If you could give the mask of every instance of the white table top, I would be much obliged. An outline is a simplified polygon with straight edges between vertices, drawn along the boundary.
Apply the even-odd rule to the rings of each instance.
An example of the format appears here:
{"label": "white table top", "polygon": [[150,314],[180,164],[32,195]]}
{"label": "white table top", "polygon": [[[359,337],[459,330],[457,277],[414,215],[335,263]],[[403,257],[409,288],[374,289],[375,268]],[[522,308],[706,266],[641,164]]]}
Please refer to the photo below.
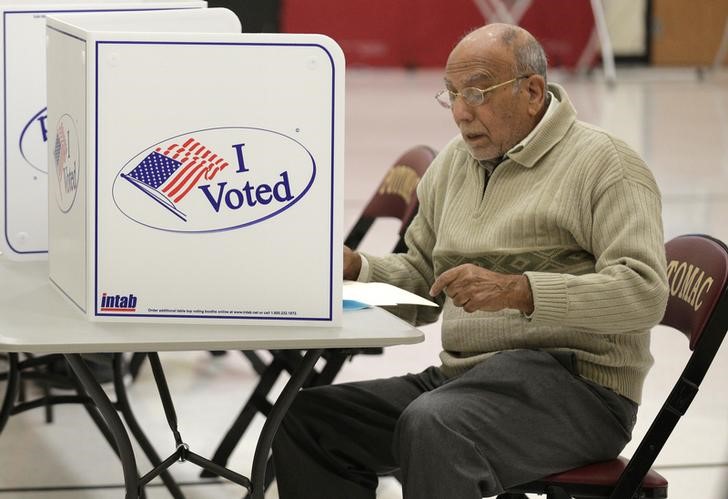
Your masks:
{"label": "white table top", "polygon": [[49,282],[47,262],[12,262],[0,257],[0,351],[42,353],[71,353],[161,351],[284,349],[337,348],[371,347],[418,343],[424,340],[423,333],[385,311],[377,308],[344,312],[342,327],[279,326],[266,326],[219,324],[208,325],[121,323],[105,323],[89,321]]}

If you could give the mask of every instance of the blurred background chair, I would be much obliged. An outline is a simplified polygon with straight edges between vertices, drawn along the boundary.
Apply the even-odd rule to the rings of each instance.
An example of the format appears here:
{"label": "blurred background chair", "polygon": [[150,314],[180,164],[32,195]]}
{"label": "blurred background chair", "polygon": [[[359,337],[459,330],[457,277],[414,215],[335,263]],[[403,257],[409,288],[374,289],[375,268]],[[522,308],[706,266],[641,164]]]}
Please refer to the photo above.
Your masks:
{"label": "blurred background chair", "polygon": [[[401,221],[392,252],[407,252],[404,235],[418,209],[416,187],[437,153],[431,148],[421,144],[406,150],[389,169],[343,243],[353,249],[357,249],[378,218],[393,218]],[[304,352],[297,350],[268,351],[269,362],[257,352],[242,352],[260,375],[258,384],[218,447],[212,461],[224,466],[256,414],[260,413],[267,416],[273,404],[268,398],[270,390],[283,373],[291,374],[303,357]],[[317,368],[303,386],[312,386],[331,384],[346,360],[360,354],[373,355],[383,354],[383,348],[361,348],[357,349],[329,349],[323,355],[323,366]],[[266,488],[273,479],[273,470],[269,465],[266,476]],[[209,472],[202,472],[203,477],[215,476]]]}
{"label": "blurred background chair", "polygon": [[416,187],[437,153],[428,146],[420,145],[409,149],[398,158],[387,172],[379,185],[345,239],[344,244],[352,249],[357,249],[377,218],[398,218],[401,222],[398,233],[398,238],[393,250],[394,253],[406,252],[406,246],[404,242],[404,234],[418,210],[418,202],[416,194]]}
{"label": "blurred background chair", "polygon": [[531,483],[509,489],[500,499],[516,499],[527,493],[546,494],[548,499],[587,498],[627,499],[638,498],[667,498],[668,481],[651,467],[678,422],[688,409],[726,334],[728,327],[728,247],[720,241],[705,235],[684,235],[670,240],[666,245],[670,294],[665,314],[661,323],[685,334],[692,354],[667,399],[631,458],[619,457],[613,460],[589,465],[553,475]]}

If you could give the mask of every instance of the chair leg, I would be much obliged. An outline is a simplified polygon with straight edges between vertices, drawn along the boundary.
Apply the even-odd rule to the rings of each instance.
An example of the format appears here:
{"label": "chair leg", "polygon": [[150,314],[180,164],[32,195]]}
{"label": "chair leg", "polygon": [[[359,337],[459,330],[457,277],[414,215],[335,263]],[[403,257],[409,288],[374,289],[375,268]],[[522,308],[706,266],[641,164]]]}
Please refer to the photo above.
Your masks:
{"label": "chair leg", "polygon": [[240,351],[249,361],[257,374],[262,375],[267,367],[267,363],[254,351]]}
{"label": "chair leg", "polygon": [[146,359],[147,354],[142,352],[133,353],[129,362],[128,369],[132,377],[132,379],[136,379],[143,364]]}
{"label": "chair leg", "polygon": [[16,401],[21,383],[18,364],[18,353],[8,353],[8,364],[7,381],[5,395],[0,406],[0,433],[3,430],[11,414]]}
{"label": "chair leg", "polygon": [[[46,403],[44,407],[45,411],[45,423],[49,424],[53,423],[54,418],[53,417],[53,407],[50,403]],[[51,395],[51,389],[47,383],[43,383],[42,386],[43,396],[45,400],[49,400]]]}
{"label": "chair leg", "polygon": [[[282,361],[278,358],[274,358],[260,378],[256,387],[243,407],[237,417],[220,443],[213,456],[212,461],[218,465],[225,466],[230,456],[255,416],[260,412],[266,415],[267,409],[260,407],[264,404],[267,404],[267,395],[273,386],[285,369]],[[208,470],[202,470],[201,476],[207,478],[217,476]]]}
{"label": "chair leg", "polygon": [[328,385],[332,383],[334,379],[341,369],[349,356],[349,354],[332,349],[324,353],[326,362],[321,372],[314,374],[310,381],[309,385],[312,386]]}

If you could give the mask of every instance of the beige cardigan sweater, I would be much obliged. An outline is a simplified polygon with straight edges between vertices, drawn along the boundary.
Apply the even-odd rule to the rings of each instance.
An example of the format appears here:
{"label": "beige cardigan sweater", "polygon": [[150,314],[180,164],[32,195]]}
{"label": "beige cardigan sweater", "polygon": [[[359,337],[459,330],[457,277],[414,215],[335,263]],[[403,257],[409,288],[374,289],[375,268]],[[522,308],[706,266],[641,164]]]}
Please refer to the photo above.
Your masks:
{"label": "beige cardigan sweater", "polygon": [[[652,175],[638,155],[624,143],[601,130],[576,120],[576,113],[563,88],[553,84],[548,87],[559,102],[555,111],[549,114],[525,147],[515,147],[494,172],[484,192],[484,168],[471,156],[461,138],[455,138],[436,158],[417,187],[421,209],[406,234],[407,255],[367,256],[368,266],[359,280],[389,282],[425,297],[437,274],[463,263],[474,263],[494,271],[527,275],[532,289],[535,308],[530,317],[514,310],[467,313],[441,294],[437,299],[443,308],[441,367],[448,376],[458,375],[496,352],[515,349],[565,350],[575,352],[579,374],[640,403],[643,381],[653,360],[649,351],[649,331],[664,314],[667,292],[660,194]],[[436,320],[440,309],[404,305],[392,311],[418,325]]]}

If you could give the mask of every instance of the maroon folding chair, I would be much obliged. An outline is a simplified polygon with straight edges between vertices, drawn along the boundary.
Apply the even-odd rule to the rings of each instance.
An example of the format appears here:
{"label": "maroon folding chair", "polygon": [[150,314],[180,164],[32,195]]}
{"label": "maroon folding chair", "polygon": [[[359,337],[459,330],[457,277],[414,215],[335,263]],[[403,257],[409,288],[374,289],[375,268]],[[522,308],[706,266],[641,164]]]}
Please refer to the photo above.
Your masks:
{"label": "maroon folding chair", "polygon": [[728,327],[728,247],[720,241],[705,235],[683,235],[666,243],[667,269],[670,293],[666,311],[661,323],[682,332],[689,340],[687,344],[692,353],[670,394],[630,460],[620,456],[610,461],[596,463],[549,476],[539,480],[510,489],[499,498],[509,499],[525,493],[546,494],[548,499],[587,498],[624,499],[653,498],[667,498],[668,481],[651,467],[680,418],[684,415],[691,403],[726,334]]}
{"label": "maroon folding chair", "polygon": [[404,235],[409,225],[416,214],[419,206],[415,188],[437,153],[428,146],[420,145],[408,150],[399,157],[390,168],[369,201],[345,240],[344,244],[352,249],[356,249],[377,218],[394,218],[400,220],[399,238],[392,253],[406,252],[407,248],[404,242]]}

